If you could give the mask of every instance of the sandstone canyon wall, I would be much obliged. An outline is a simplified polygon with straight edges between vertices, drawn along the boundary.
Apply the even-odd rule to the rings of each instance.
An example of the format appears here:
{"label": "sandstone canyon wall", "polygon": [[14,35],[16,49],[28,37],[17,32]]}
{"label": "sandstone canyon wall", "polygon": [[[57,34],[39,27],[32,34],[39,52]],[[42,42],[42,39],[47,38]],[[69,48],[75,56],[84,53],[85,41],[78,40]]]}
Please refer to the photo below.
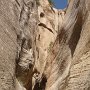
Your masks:
{"label": "sandstone canyon wall", "polygon": [[61,10],[58,10],[52,7],[52,5],[47,1],[49,0],[0,0],[0,90],[90,90],[90,36],[90,1],[88,0],[68,0],[68,5],[65,9]]}

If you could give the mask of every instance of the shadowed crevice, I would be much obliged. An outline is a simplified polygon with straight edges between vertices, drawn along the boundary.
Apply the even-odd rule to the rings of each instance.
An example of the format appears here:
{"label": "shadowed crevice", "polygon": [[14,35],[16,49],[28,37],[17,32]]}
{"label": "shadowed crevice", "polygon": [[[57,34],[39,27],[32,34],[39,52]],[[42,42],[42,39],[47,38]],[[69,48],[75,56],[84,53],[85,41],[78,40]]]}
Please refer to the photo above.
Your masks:
{"label": "shadowed crevice", "polygon": [[45,75],[43,75],[41,82],[36,81],[36,83],[33,90],[45,90],[47,79]]}
{"label": "shadowed crevice", "polygon": [[41,23],[37,25],[42,26],[48,30],[52,33],[55,33],[53,31],[44,24],[42,23]]}
{"label": "shadowed crevice", "polygon": [[69,41],[69,48],[70,46],[72,57],[73,55],[77,45],[80,38],[80,36],[82,29],[82,14],[79,12],[77,15],[77,20],[73,30],[73,32]]}

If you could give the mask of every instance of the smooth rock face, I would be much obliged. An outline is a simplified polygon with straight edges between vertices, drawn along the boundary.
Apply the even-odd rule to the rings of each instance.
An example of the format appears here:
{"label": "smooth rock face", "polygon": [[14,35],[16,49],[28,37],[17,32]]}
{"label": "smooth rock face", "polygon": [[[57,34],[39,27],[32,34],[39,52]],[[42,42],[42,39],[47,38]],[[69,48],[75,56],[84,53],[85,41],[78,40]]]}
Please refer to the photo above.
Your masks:
{"label": "smooth rock face", "polygon": [[17,18],[15,14],[16,14],[18,13],[14,13],[13,10],[14,10],[13,3],[11,0],[0,0],[0,90],[15,90],[15,76],[14,78],[15,72],[15,61],[17,49],[17,43],[16,39],[17,39],[16,33],[18,33],[17,31],[19,28],[18,21],[17,23],[18,16]]}
{"label": "smooth rock face", "polygon": [[0,90],[25,90],[31,88],[32,78],[33,63],[35,62],[35,59],[33,57],[33,53],[35,58],[35,43],[34,44],[35,38],[35,33],[37,25],[37,8],[36,1],[34,0],[0,0]]}
{"label": "smooth rock face", "polygon": [[[90,31],[90,22],[89,24],[90,14],[89,10],[90,8],[90,1],[86,0],[71,0],[66,12],[62,28],[60,34],[59,32],[60,45],[58,55],[55,60],[53,58],[52,61],[54,61],[47,66],[50,66],[49,71],[46,67],[47,72],[46,73],[50,72],[46,87],[46,90],[90,90],[90,69],[89,71],[90,65]],[[63,33],[63,37],[62,35]],[[62,36],[62,40],[61,38]]]}
{"label": "smooth rock face", "polygon": [[48,1],[49,0],[0,0],[0,90],[90,90],[90,36],[90,1],[88,0],[68,0],[69,5],[66,9],[62,10],[58,10],[52,7]]}

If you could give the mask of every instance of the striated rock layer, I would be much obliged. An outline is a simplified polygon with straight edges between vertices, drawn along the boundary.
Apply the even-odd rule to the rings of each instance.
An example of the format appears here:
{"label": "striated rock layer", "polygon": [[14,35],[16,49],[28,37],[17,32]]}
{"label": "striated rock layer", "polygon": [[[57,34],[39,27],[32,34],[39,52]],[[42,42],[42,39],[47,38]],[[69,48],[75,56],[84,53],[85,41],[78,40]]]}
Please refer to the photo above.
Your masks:
{"label": "striated rock layer", "polygon": [[48,0],[0,0],[0,90],[90,90],[90,36],[90,1],[88,0],[68,0],[68,7],[63,10],[58,10],[52,7]]}

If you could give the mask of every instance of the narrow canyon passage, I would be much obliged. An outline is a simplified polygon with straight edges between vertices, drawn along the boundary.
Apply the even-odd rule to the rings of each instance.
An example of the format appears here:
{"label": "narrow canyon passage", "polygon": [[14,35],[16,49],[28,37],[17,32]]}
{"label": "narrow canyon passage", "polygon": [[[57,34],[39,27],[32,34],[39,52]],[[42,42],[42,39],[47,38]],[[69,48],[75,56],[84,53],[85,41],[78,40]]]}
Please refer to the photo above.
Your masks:
{"label": "narrow canyon passage", "polygon": [[90,90],[90,36],[90,1],[88,0],[68,0],[68,5],[63,9],[56,9],[53,5],[53,4],[52,0],[0,0],[0,90]]}

